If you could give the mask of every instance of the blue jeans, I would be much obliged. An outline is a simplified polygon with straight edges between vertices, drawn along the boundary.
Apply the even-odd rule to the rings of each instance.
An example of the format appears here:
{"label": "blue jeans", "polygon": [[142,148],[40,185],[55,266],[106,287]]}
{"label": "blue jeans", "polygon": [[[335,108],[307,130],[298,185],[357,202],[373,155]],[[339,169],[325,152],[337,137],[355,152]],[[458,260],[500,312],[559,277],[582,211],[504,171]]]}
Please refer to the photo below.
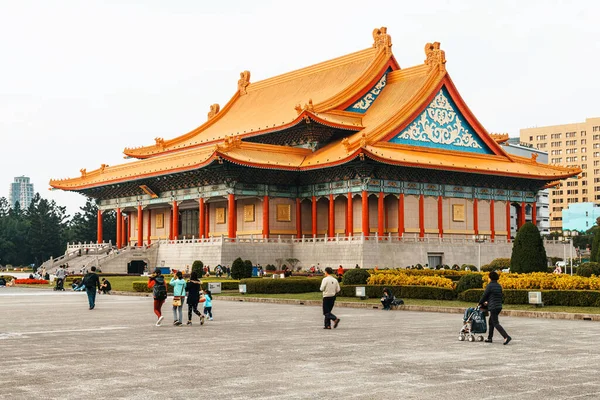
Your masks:
{"label": "blue jeans", "polygon": [[212,318],[213,317],[212,312],[212,306],[210,307],[204,307],[204,314],[209,316],[209,318]]}
{"label": "blue jeans", "polygon": [[90,288],[86,287],[86,291],[88,299],[90,309],[93,309],[95,305],[96,292],[95,287]]}

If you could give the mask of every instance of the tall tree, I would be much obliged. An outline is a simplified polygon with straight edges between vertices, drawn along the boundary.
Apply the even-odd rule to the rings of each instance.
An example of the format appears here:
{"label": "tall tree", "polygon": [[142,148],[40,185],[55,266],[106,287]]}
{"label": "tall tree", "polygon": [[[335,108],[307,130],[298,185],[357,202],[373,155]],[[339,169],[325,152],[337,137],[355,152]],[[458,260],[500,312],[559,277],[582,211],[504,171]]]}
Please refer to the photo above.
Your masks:
{"label": "tall tree", "polygon": [[[97,242],[97,217],[98,207],[95,200],[87,198],[85,205],[80,208],[81,212],[77,212],[74,216],[69,225],[69,231],[67,240],[70,242]],[[103,241],[106,242],[116,243],[116,215],[114,211],[111,210],[103,212]]]}
{"label": "tall tree", "polygon": [[511,260],[511,272],[520,273],[539,272],[543,272],[547,271],[547,257],[542,238],[538,229],[533,223],[527,222],[518,230],[513,246]]}
{"label": "tall tree", "polygon": [[29,221],[29,228],[28,241],[30,248],[30,252],[31,262],[39,265],[51,257],[64,253],[65,247],[66,220],[67,216],[65,207],[58,206],[54,201],[49,201],[36,194],[33,199],[27,211],[27,217]]}

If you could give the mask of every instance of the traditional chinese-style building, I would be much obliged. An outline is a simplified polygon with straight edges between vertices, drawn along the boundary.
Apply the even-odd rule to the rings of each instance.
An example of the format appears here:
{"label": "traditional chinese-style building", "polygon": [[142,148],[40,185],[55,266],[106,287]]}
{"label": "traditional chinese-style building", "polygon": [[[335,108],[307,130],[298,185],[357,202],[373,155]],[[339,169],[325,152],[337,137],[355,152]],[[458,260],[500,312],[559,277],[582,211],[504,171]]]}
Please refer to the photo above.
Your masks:
{"label": "traditional chinese-style building", "polygon": [[[180,245],[179,250],[159,254],[157,259],[190,264],[194,259],[226,264],[239,255],[264,264],[278,257],[297,257],[303,265],[330,260],[334,265],[403,266],[420,262],[474,263],[471,253],[457,252],[455,243],[472,244],[473,235],[486,235],[491,259],[510,249],[510,205],[519,209],[519,225],[523,223],[525,206],[535,202],[536,191],[579,173],[581,169],[539,164],[536,159],[509,155],[481,125],[460,96],[447,71],[445,54],[438,42],[426,44],[423,64],[403,69],[391,52],[392,42],[384,27],[373,32],[374,43],[370,48],[258,82],[252,82],[250,71],[242,72],[231,100],[223,106],[212,104],[207,121],[190,132],[171,139],[156,138],[154,145],[124,149],[125,155],[137,161],[90,170],[82,169],[79,177],[49,181],[52,188],[78,192],[98,200],[98,241],[102,236],[102,210],[114,209],[117,213],[117,246]],[[187,245],[189,261],[178,259]]]}

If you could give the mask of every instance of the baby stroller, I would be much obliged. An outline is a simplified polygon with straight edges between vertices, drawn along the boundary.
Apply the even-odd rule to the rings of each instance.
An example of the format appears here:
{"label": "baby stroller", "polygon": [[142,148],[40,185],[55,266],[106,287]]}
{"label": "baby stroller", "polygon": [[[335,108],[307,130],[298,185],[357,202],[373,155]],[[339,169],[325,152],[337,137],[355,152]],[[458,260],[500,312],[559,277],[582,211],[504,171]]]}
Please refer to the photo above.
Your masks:
{"label": "baby stroller", "polygon": [[56,283],[54,288],[53,289],[53,290],[58,291],[65,291],[64,286],[64,279],[56,278]]}
{"label": "baby stroller", "polygon": [[475,335],[478,334],[477,341],[483,341],[484,337],[481,335],[487,332],[487,325],[485,317],[485,312],[479,306],[475,308],[470,307],[466,310],[463,317],[463,326],[459,334],[459,341],[463,341],[466,339],[471,342],[475,341]]}

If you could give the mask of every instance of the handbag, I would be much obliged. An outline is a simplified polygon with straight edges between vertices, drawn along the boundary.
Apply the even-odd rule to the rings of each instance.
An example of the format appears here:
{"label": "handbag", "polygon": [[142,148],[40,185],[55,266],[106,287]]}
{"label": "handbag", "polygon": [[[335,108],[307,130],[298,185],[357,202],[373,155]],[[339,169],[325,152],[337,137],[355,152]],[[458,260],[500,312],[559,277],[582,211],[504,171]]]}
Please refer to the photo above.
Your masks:
{"label": "handbag", "polygon": [[174,307],[178,307],[182,306],[182,301],[181,296],[175,296],[173,299],[173,305]]}

